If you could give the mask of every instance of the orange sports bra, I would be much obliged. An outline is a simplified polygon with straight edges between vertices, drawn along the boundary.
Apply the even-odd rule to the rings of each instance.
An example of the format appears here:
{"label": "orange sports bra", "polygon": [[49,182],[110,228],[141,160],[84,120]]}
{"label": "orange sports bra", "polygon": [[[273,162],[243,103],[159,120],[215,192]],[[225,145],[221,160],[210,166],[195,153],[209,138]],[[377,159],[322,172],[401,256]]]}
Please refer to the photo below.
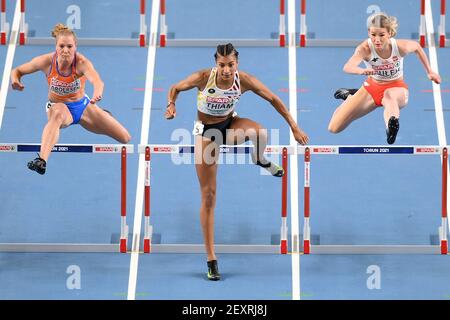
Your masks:
{"label": "orange sports bra", "polygon": [[61,74],[58,68],[57,57],[56,52],[53,56],[50,70],[47,76],[47,80],[49,87],[49,95],[55,95],[63,99],[69,99],[67,100],[75,99],[80,96],[80,91],[84,96],[84,89],[86,80],[85,76],[78,77],[76,73],[76,63],[77,57],[75,53],[75,55],[70,74],[67,75]]}

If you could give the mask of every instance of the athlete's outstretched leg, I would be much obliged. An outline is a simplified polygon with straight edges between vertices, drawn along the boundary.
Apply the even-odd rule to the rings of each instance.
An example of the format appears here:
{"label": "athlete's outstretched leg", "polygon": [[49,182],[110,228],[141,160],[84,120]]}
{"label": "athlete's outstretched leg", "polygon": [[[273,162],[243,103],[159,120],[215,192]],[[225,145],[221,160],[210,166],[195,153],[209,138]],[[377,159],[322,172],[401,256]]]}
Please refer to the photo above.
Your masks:
{"label": "athlete's outstretched leg", "polygon": [[384,107],[384,119],[386,127],[387,140],[388,144],[392,144],[395,142],[397,134],[399,130],[399,125],[400,109],[404,107],[408,101],[408,89],[401,87],[393,87],[395,88],[390,88],[385,91],[383,96],[382,103]]}
{"label": "athlete's outstretched leg", "polygon": [[92,132],[99,134],[103,134],[109,136],[113,138],[121,143],[128,143],[131,139],[131,137],[127,130],[112,116],[110,112],[104,110],[96,105],[89,104],[84,111],[79,123],[86,129]]}
{"label": "athlete's outstretched leg", "polygon": [[283,168],[265,158],[264,152],[268,142],[268,137],[267,130],[255,121],[245,118],[236,117],[234,117],[229,130],[227,131],[226,144],[241,144],[248,140],[252,141],[254,147],[251,156],[254,163],[266,169],[273,175],[279,177],[283,176],[284,172]]}
{"label": "athlete's outstretched leg", "polygon": [[350,95],[335,111],[329,123],[328,130],[333,133],[338,133],[342,131],[353,121],[367,114],[376,109],[376,106],[373,99],[367,91],[362,87],[353,95]]}
{"label": "athlete's outstretched leg", "polygon": [[28,163],[28,168],[37,172],[40,174],[44,174],[46,170],[46,163],[54,146],[57,142],[59,138],[60,129],[69,126],[73,121],[72,115],[70,113],[66,105],[62,103],[54,103],[48,110],[47,117],[48,115],[48,121],[43,131],[41,141],[41,146],[39,156],[33,160]]}

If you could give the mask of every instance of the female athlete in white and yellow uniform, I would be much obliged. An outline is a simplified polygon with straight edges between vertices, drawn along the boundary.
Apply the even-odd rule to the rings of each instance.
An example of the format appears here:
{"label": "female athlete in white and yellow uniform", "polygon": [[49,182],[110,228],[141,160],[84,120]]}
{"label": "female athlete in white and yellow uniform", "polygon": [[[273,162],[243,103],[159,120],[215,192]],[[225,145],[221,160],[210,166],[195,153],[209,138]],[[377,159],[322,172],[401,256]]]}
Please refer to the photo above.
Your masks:
{"label": "female athlete in white and yellow uniform", "polygon": [[215,54],[216,68],[202,70],[195,73],[171,87],[168,96],[168,105],[165,115],[167,119],[173,119],[176,114],[175,102],[179,92],[195,88],[199,89],[197,101],[198,118],[195,124],[193,133],[196,137],[195,146],[195,160],[197,173],[200,184],[202,200],[201,204],[200,215],[207,255],[208,277],[211,281],[220,279],[214,247],[214,211],[216,199],[216,181],[218,150],[219,144],[241,144],[250,139],[254,146],[252,156],[254,163],[268,170],[272,175],[280,177],[285,173],[281,167],[267,160],[264,156],[264,151],[267,144],[267,130],[253,120],[238,117],[234,110],[241,95],[247,91],[252,91],[271,103],[289,125],[296,140],[303,145],[309,141],[307,135],[299,128],[280,98],[272,92],[256,78],[242,71],[238,72],[238,53],[231,43],[224,45],[219,45]]}

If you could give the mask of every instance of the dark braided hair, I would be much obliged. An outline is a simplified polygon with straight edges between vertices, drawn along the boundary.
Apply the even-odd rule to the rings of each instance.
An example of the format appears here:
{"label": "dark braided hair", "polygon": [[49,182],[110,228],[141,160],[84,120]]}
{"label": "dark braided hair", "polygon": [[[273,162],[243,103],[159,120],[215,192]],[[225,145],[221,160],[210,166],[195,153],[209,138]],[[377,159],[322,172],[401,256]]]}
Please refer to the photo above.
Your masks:
{"label": "dark braided hair", "polygon": [[239,53],[238,52],[231,43],[229,43],[222,45],[218,45],[217,48],[216,52],[214,55],[216,61],[218,57],[219,56],[227,56],[231,54],[235,54],[234,55],[237,60],[238,58]]}

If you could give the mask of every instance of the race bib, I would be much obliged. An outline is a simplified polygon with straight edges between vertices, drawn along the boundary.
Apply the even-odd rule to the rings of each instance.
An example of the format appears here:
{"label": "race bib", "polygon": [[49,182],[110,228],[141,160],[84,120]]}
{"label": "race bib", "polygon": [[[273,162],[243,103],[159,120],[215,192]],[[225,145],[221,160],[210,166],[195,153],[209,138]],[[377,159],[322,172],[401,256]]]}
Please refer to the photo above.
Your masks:
{"label": "race bib", "polygon": [[49,108],[54,104],[52,102],[48,101],[45,106],[46,112],[48,112]]}
{"label": "race bib", "polygon": [[195,121],[194,126],[193,133],[192,131],[193,135],[201,135],[203,133],[204,127],[204,126],[201,121]]}

